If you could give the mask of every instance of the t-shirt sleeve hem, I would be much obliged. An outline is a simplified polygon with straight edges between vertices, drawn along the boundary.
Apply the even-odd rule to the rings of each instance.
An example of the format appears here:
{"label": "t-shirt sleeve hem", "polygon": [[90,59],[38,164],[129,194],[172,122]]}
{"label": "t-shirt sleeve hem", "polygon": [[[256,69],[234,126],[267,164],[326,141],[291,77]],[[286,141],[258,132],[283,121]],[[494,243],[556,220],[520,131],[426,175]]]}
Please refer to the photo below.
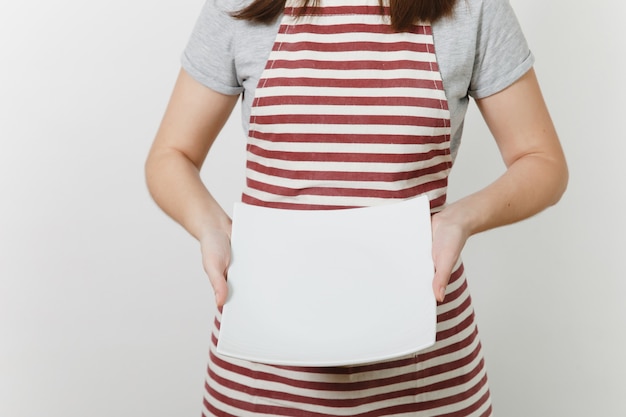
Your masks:
{"label": "t-shirt sleeve hem", "polygon": [[243,90],[243,86],[231,86],[220,82],[213,77],[208,76],[195,67],[185,52],[181,57],[181,64],[183,69],[194,79],[210,89],[222,94],[229,95],[239,95]]}
{"label": "t-shirt sleeve hem", "polygon": [[511,71],[506,74],[506,76],[501,77],[493,83],[477,90],[469,90],[469,95],[475,99],[481,99],[497,93],[505,89],[514,83],[531,69],[535,61],[534,56],[530,51],[525,60],[519,65]]}

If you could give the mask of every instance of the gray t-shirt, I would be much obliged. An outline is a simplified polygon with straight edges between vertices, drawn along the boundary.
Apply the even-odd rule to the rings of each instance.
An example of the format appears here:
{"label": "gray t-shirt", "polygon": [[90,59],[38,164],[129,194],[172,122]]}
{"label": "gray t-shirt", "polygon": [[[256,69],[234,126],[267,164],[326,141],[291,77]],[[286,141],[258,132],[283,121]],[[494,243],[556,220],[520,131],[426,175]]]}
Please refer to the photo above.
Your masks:
{"label": "gray t-shirt", "polygon": [[[451,150],[453,159],[459,147],[464,119],[470,96],[479,99],[497,93],[512,84],[531,68],[534,61],[518,22],[508,0],[458,0],[453,16],[439,20],[432,25],[436,54],[450,111],[451,123]],[[230,13],[247,5],[251,0],[207,0],[198,19],[182,58],[182,67],[196,80],[215,91],[225,94],[243,94],[242,119],[244,130],[248,132],[248,123],[255,90],[266,63],[278,30],[280,19],[269,25],[259,24],[232,18]]]}

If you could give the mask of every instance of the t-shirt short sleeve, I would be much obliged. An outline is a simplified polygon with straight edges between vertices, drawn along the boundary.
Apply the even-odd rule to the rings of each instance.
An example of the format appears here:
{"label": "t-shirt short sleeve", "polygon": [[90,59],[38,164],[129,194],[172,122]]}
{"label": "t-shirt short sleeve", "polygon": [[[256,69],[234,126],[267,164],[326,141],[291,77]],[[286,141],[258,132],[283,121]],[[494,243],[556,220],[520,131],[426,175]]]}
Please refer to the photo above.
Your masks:
{"label": "t-shirt short sleeve", "polygon": [[483,98],[499,92],[512,84],[529,70],[534,62],[534,58],[529,49],[519,23],[508,0],[483,0],[478,27],[476,54],[469,89],[469,95],[477,99]]}
{"label": "t-shirt short sleeve", "polygon": [[204,5],[192,32],[190,38],[181,58],[181,64],[184,70],[196,80],[211,89],[223,94],[234,95],[241,93],[243,89],[238,79],[235,64],[234,40],[235,36],[236,22],[230,15],[230,11],[223,6],[223,2],[212,0],[207,0]]}

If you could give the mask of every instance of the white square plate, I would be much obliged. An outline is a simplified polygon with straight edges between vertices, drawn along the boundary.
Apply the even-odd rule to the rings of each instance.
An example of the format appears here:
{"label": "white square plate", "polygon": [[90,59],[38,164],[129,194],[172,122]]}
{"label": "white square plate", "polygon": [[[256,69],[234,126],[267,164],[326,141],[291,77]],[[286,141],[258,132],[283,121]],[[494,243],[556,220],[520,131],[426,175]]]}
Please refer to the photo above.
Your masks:
{"label": "white square plate", "polygon": [[408,200],[374,207],[339,210],[281,210],[237,203],[234,208],[232,238],[232,262],[228,273],[229,297],[223,309],[217,350],[220,354],[262,363],[299,366],[342,366],[384,360],[416,352],[435,343],[436,323],[436,302],[432,291],[433,265],[431,251],[431,229],[429,201],[425,195]]}

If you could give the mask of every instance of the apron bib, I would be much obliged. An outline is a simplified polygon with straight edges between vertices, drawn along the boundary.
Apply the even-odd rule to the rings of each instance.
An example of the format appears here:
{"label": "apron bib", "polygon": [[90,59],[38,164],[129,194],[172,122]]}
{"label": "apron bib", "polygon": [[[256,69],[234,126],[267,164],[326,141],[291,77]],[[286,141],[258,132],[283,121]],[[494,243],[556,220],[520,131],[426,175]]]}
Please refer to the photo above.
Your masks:
{"label": "apron bib", "polygon": [[452,162],[450,152],[450,116],[434,49],[432,31],[430,25],[417,25],[408,33],[393,33],[388,24],[388,16],[381,16],[377,0],[361,5],[332,4],[334,0],[322,8],[310,9],[307,16],[296,18],[296,9],[288,6],[267,63],[257,86],[251,111],[247,150],[246,187],[241,198],[245,203],[285,209],[331,209],[369,206],[387,203],[392,199],[404,199],[426,193],[434,211],[445,203],[447,179]]}

